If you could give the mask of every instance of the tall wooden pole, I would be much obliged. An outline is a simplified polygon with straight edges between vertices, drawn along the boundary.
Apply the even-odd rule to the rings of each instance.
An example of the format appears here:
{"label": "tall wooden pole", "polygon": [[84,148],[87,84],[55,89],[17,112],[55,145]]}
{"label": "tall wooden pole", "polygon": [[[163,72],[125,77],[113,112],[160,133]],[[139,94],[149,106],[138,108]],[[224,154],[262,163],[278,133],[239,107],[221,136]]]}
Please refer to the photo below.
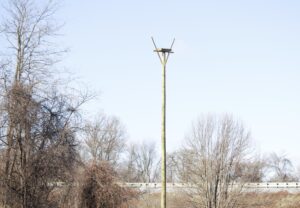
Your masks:
{"label": "tall wooden pole", "polygon": [[166,119],[166,67],[170,53],[173,53],[172,48],[175,41],[175,39],[174,39],[170,48],[157,48],[153,38],[152,37],[152,41],[155,48],[154,52],[156,52],[160,61],[162,65],[162,111],[161,132],[161,196],[160,207],[162,208],[166,208],[167,206],[167,182],[166,175],[167,177],[166,170]]}
{"label": "tall wooden pole", "polygon": [[170,53],[173,53],[172,50],[173,45],[175,41],[175,39],[174,39],[170,48],[157,48],[154,39],[152,38],[153,43],[155,47],[154,53],[155,52],[157,53],[159,58],[162,65],[162,117],[162,121],[161,126],[162,124],[161,141],[161,183],[162,181],[161,188],[161,208],[166,208],[166,66]]}
{"label": "tall wooden pole", "polygon": [[161,168],[162,185],[161,196],[161,208],[166,208],[166,53],[162,53],[162,64],[163,68],[162,75],[162,121],[161,144]]}

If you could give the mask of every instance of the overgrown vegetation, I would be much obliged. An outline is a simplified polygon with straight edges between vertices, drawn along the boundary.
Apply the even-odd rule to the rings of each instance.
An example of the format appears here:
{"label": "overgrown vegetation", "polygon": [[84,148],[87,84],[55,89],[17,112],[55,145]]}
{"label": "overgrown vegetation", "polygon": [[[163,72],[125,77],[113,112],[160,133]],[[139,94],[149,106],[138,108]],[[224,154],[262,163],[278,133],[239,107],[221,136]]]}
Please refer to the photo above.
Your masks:
{"label": "overgrown vegetation", "polygon": [[80,189],[81,203],[80,207],[85,208],[105,208],[124,207],[128,206],[128,202],[133,198],[137,196],[136,192],[127,188],[122,187],[115,183],[114,177],[116,174],[113,170],[108,164],[104,163],[96,164],[98,163],[94,163],[88,166],[83,174],[82,184],[80,185]]}
{"label": "overgrown vegetation", "polygon": [[[82,128],[80,112],[80,106],[90,99],[89,94],[73,90],[69,93],[66,85],[62,85],[55,78],[54,66],[59,60],[64,51],[52,43],[59,28],[52,19],[56,9],[56,3],[51,0],[41,5],[32,0],[13,0],[8,2],[7,13],[7,19],[1,26],[2,35],[8,43],[8,47],[5,51],[6,56],[2,58],[0,68],[0,153],[1,157],[0,174],[0,204],[5,207],[18,208],[18,207],[27,208],[59,207],[67,201],[75,187],[80,190],[83,186],[82,195],[87,197],[81,197],[81,204],[87,207],[118,207],[124,201],[128,201],[133,194],[129,195],[124,189],[115,184],[114,178],[108,175],[113,172],[109,166],[95,165],[86,169],[87,179],[81,183],[76,180],[77,170],[86,167],[81,165],[78,150],[78,133]],[[94,193],[100,190],[100,186],[108,182],[107,189],[103,189],[100,193],[107,194],[105,198],[97,196],[88,199],[89,192]],[[117,135],[115,129],[111,129],[109,139]],[[67,188],[58,188],[56,184],[64,184]],[[90,187],[94,179],[98,185]],[[107,125],[115,124],[117,122],[108,122]],[[79,188],[74,184],[80,183]],[[118,153],[117,149],[114,153]]]}

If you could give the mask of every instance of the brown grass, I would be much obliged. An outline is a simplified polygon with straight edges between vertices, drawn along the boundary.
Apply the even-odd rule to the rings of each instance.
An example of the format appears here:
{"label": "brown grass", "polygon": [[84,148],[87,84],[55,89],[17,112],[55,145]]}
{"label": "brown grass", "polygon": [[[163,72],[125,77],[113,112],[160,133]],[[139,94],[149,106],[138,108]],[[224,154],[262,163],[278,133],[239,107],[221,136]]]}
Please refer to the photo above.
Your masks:
{"label": "brown grass", "polygon": [[[267,193],[260,193],[247,193],[242,196],[239,205],[235,208],[300,208],[300,193],[292,194],[287,192]],[[121,206],[119,207],[142,208],[160,208],[160,193],[145,193],[141,195],[136,199],[130,200],[126,206]],[[179,193],[168,193],[167,198],[167,208],[191,208],[187,202],[187,197],[185,194],[177,192]],[[68,208],[73,206],[62,206]],[[0,205],[0,208],[5,208]]]}
{"label": "brown grass", "polygon": [[[242,196],[239,204],[236,208],[296,208],[300,208],[300,193],[293,194],[286,192],[279,192],[275,193],[247,193]],[[160,193],[154,193],[152,194],[146,194],[142,195],[139,199],[133,202],[132,207],[145,208],[160,208]],[[187,198],[185,194],[179,193],[169,193],[167,196],[167,208],[188,208],[190,207],[187,202]]]}
{"label": "brown grass", "polygon": [[243,198],[243,203],[244,207],[271,208],[299,208],[300,206],[300,195],[299,193],[295,194],[293,194],[286,192],[279,192],[275,193],[250,193],[246,194]]}
{"label": "brown grass", "polygon": [[[160,208],[160,193],[156,193],[148,194],[150,193],[145,193],[139,197],[139,199],[132,201],[131,204],[132,207],[141,208]],[[183,194],[175,193],[171,193],[167,194],[167,207],[170,208],[180,208],[178,207],[185,208],[186,206],[186,199],[184,195]]]}

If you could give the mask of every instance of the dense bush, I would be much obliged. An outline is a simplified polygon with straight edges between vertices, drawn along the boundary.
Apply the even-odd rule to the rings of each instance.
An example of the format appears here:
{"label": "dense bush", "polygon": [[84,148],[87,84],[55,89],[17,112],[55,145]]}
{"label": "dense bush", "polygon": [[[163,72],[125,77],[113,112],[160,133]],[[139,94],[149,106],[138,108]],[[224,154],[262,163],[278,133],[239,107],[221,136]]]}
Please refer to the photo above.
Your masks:
{"label": "dense bush", "polygon": [[108,163],[93,163],[87,167],[83,174],[82,183],[80,186],[81,204],[80,208],[111,208],[126,207],[128,201],[137,196],[138,193],[123,187],[116,183],[115,173]]}

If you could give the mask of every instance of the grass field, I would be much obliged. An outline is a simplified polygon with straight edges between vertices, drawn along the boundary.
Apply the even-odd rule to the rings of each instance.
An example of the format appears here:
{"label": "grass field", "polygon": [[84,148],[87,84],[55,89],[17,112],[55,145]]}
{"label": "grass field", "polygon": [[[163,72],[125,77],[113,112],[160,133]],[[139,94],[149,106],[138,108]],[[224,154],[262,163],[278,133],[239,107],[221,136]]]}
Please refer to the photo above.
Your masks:
{"label": "grass field", "polygon": [[[245,208],[300,208],[300,194],[293,194],[286,192],[278,192],[276,193],[247,193],[240,198],[238,207]],[[132,207],[147,208],[160,208],[160,196],[159,192],[154,194],[144,194],[137,200],[132,203]],[[167,208],[188,208],[193,207],[189,205],[187,197],[181,193],[172,193],[167,195]]]}

